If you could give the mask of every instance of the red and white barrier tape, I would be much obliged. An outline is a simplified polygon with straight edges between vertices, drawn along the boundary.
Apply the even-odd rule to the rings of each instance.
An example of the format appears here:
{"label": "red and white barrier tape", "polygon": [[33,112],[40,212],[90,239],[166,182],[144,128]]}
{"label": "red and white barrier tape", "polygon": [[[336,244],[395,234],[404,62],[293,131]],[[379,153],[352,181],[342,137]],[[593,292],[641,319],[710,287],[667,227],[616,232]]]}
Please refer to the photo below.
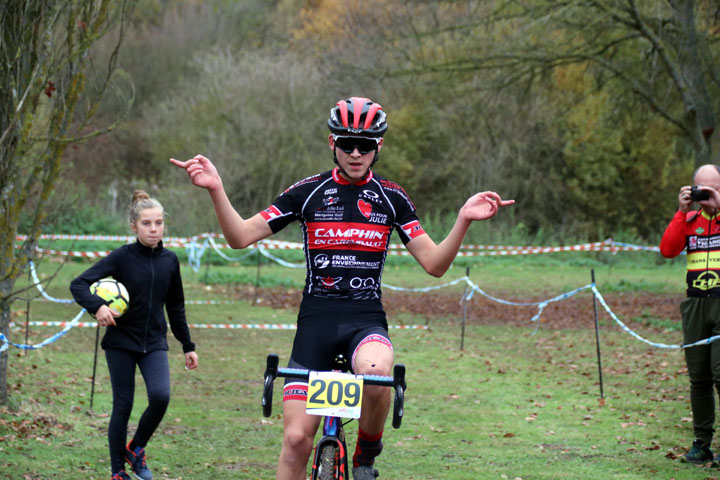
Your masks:
{"label": "red and white barrier tape", "polygon": [[[608,251],[612,252],[627,251],[657,251],[657,247],[653,247],[616,243],[611,240],[606,241],[566,246],[508,246],[486,245],[462,245],[458,256],[498,256],[521,255],[564,252],[593,251]],[[77,251],[37,248],[37,252],[48,255],[75,257],[96,258],[107,256],[111,251]],[[86,235],[44,235],[40,238],[71,240],[113,240],[133,241],[135,237]],[[303,249],[302,243],[268,240],[264,240],[247,248],[248,251],[261,246],[266,249]],[[192,238],[173,237],[166,239],[165,246],[184,248],[193,245],[197,238],[206,237],[220,237],[213,234],[205,234]],[[391,244],[389,254],[393,255],[408,256],[410,253],[398,244]],[[215,244],[216,248],[231,249],[228,244]],[[18,241],[25,240],[24,236],[20,235],[16,237]]]}
{"label": "red and white barrier tape", "polygon": [[[250,329],[273,330],[294,330],[298,328],[295,324],[188,324],[188,327],[193,328],[220,329]],[[27,325],[37,327],[64,327],[70,325],[71,322],[57,321],[30,321]],[[415,329],[426,330],[430,327],[421,325],[389,325],[389,329]],[[79,322],[74,324],[75,327],[97,327],[97,322]]]}

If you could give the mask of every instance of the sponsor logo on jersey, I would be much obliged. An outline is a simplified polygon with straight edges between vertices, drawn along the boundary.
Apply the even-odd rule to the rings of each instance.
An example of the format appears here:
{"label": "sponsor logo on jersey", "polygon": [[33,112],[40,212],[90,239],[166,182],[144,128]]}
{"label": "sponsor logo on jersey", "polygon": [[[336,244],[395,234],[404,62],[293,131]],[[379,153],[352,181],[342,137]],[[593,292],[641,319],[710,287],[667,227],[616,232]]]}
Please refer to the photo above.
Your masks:
{"label": "sponsor logo on jersey", "polygon": [[384,189],[396,192],[402,196],[410,205],[413,210],[416,210],[414,205],[405,191],[401,186],[393,182],[386,180],[380,180],[380,183]]}
{"label": "sponsor logo on jersey", "polygon": [[378,193],[372,190],[366,189],[357,196],[361,199],[364,199],[370,202],[377,204],[383,204],[383,201]]}
{"label": "sponsor logo on jersey", "polygon": [[339,201],[339,197],[334,197],[330,196],[323,199],[323,205],[328,206],[334,205],[338,203]]}
{"label": "sponsor logo on jersey", "polygon": [[321,254],[314,257],[314,264],[316,268],[321,269],[325,268],[329,265],[330,261],[328,255],[324,254]]}
{"label": "sponsor logo on jersey", "polygon": [[369,219],[368,220],[372,223],[387,224],[388,222],[388,214],[372,212]]}
{"label": "sponsor logo on jersey", "polygon": [[356,255],[350,255],[344,254],[342,255],[332,255],[331,266],[335,268],[357,269],[374,270],[379,270],[381,267],[381,262],[378,260],[359,260]]}
{"label": "sponsor logo on jersey", "polygon": [[402,229],[405,234],[411,239],[413,239],[425,232],[421,225],[420,225],[419,221],[415,220],[408,223],[404,225],[402,225]]}
{"label": "sponsor logo on jersey", "polygon": [[324,191],[324,195],[330,195],[337,194],[337,188],[329,188]]}
{"label": "sponsor logo on jersey", "polygon": [[361,199],[359,199],[357,203],[358,208],[363,216],[368,219],[370,219],[370,216],[372,212],[372,205],[369,203]]}
{"label": "sponsor logo on jersey", "polygon": [[275,218],[282,216],[282,212],[273,205],[271,205],[266,209],[261,212],[260,212],[262,217],[267,221],[269,221]]}
{"label": "sponsor logo on jersey", "polygon": [[[716,250],[720,249],[720,235],[715,235],[711,236],[704,236],[700,237],[694,236],[688,236],[688,248],[690,254],[692,250],[700,250],[704,251],[709,250]],[[711,255],[717,252],[710,252]],[[693,253],[694,256],[696,253]]]}
{"label": "sponsor logo on jersey", "polygon": [[360,277],[353,277],[349,283],[351,288],[359,290],[362,289],[375,289],[376,287],[375,279],[371,277],[362,278]]}
{"label": "sponsor logo on jersey", "polygon": [[363,195],[369,198],[374,199],[379,199],[379,194],[376,192],[372,190],[365,189],[364,191],[363,189]]}
{"label": "sponsor logo on jersey", "polygon": [[713,271],[706,271],[698,276],[692,283],[692,287],[701,290],[708,290],[716,288],[720,285],[720,280],[717,273]]}
{"label": "sponsor logo on jersey", "polygon": [[386,249],[390,231],[390,227],[385,225],[370,225],[362,223],[307,222],[308,248],[313,249],[342,249],[379,252]]}
{"label": "sponsor logo on jersey", "polygon": [[323,277],[317,276],[316,279],[318,281],[318,285],[324,288],[329,289],[335,289],[335,290],[339,289],[338,284],[342,279],[342,277]]}

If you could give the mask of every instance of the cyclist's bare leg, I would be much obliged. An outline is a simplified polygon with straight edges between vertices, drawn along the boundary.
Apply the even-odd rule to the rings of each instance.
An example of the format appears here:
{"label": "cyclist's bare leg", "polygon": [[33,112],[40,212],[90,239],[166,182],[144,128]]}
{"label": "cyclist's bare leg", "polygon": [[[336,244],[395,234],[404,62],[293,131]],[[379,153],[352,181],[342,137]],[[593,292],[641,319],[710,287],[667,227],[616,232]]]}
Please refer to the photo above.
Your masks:
{"label": "cyclist's bare leg", "polygon": [[[385,422],[389,411],[392,395],[392,390],[384,386],[363,386],[363,394],[361,416],[358,422],[359,428],[370,435],[375,435],[383,431]],[[391,376],[393,367],[394,355],[390,346],[380,342],[369,342],[359,347],[355,356],[353,368],[355,374]]]}
{"label": "cyclist's bare leg", "polygon": [[283,402],[283,415],[284,421],[283,444],[278,464],[276,476],[276,480],[305,480],[308,460],[312,451],[315,434],[318,428],[321,417],[306,414],[306,402],[302,400],[288,400]]}

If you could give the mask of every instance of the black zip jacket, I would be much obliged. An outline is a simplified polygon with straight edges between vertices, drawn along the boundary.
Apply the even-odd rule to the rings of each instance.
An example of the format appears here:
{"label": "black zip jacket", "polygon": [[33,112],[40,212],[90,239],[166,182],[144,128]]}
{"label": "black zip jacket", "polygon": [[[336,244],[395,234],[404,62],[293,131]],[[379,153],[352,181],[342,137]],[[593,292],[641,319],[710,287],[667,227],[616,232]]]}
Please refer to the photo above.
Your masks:
{"label": "black zip jacket", "polygon": [[98,296],[91,294],[89,289],[91,284],[102,278],[113,277],[124,285],[128,291],[129,299],[129,308],[124,315],[116,319],[117,326],[108,326],[101,343],[103,348],[116,348],[147,353],[159,349],[168,350],[167,335],[167,324],[162,310],[165,304],[172,333],[182,345],[184,353],[194,351],[196,345],[192,342],[185,315],[184,296],[179,261],[173,252],[164,248],[161,241],[155,249],[136,243],[122,246],[100,260],[71,282],[70,290],[75,301],[90,313],[95,314],[100,307],[107,302]]}

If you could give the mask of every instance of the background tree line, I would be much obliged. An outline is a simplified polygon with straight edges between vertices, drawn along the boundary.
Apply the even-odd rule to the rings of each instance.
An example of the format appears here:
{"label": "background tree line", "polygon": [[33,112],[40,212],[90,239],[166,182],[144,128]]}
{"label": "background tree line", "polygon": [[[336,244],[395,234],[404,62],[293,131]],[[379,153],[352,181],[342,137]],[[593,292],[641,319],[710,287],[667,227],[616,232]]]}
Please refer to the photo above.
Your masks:
{"label": "background tree line", "polygon": [[[403,184],[427,221],[444,228],[445,213],[454,213],[471,192],[492,189],[518,202],[511,212],[493,221],[497,233],[520,232],[527,238],[547,242],[626,236],[655,243],[676,207],[677,192],[698,164],[717,160],[716,112],[720,108],[718,59],[720,4],[715,0],[637,2],[629,0],[440,1],[370,0],[354,3],[340,0],[185,0],[179,1],[143,0],[136,3],[118,61],[134,85],[135,99],[131,112],[114,132],[68,149],[46,231],[101,233],[109,229],[126,231],[122,216],[132,188],[151,189],[166,205],[173,234],[192,234],[217,228],[205,192],[190,187],[183,173],[168,165],[168,157],[187,158],[199,152],[211,157],[221,170],[233,203],[243,215],[255,214],[295,180],[332,166],[325,123],[329,109],[338,98],[362,94],[380,102],[388,113],[390,126],[377,171]],[[99,124],[115,117],[125,99],[108,96],[100,109]],[[106,55],[114,46],[109,36],[94,47],[98,55]]]}

